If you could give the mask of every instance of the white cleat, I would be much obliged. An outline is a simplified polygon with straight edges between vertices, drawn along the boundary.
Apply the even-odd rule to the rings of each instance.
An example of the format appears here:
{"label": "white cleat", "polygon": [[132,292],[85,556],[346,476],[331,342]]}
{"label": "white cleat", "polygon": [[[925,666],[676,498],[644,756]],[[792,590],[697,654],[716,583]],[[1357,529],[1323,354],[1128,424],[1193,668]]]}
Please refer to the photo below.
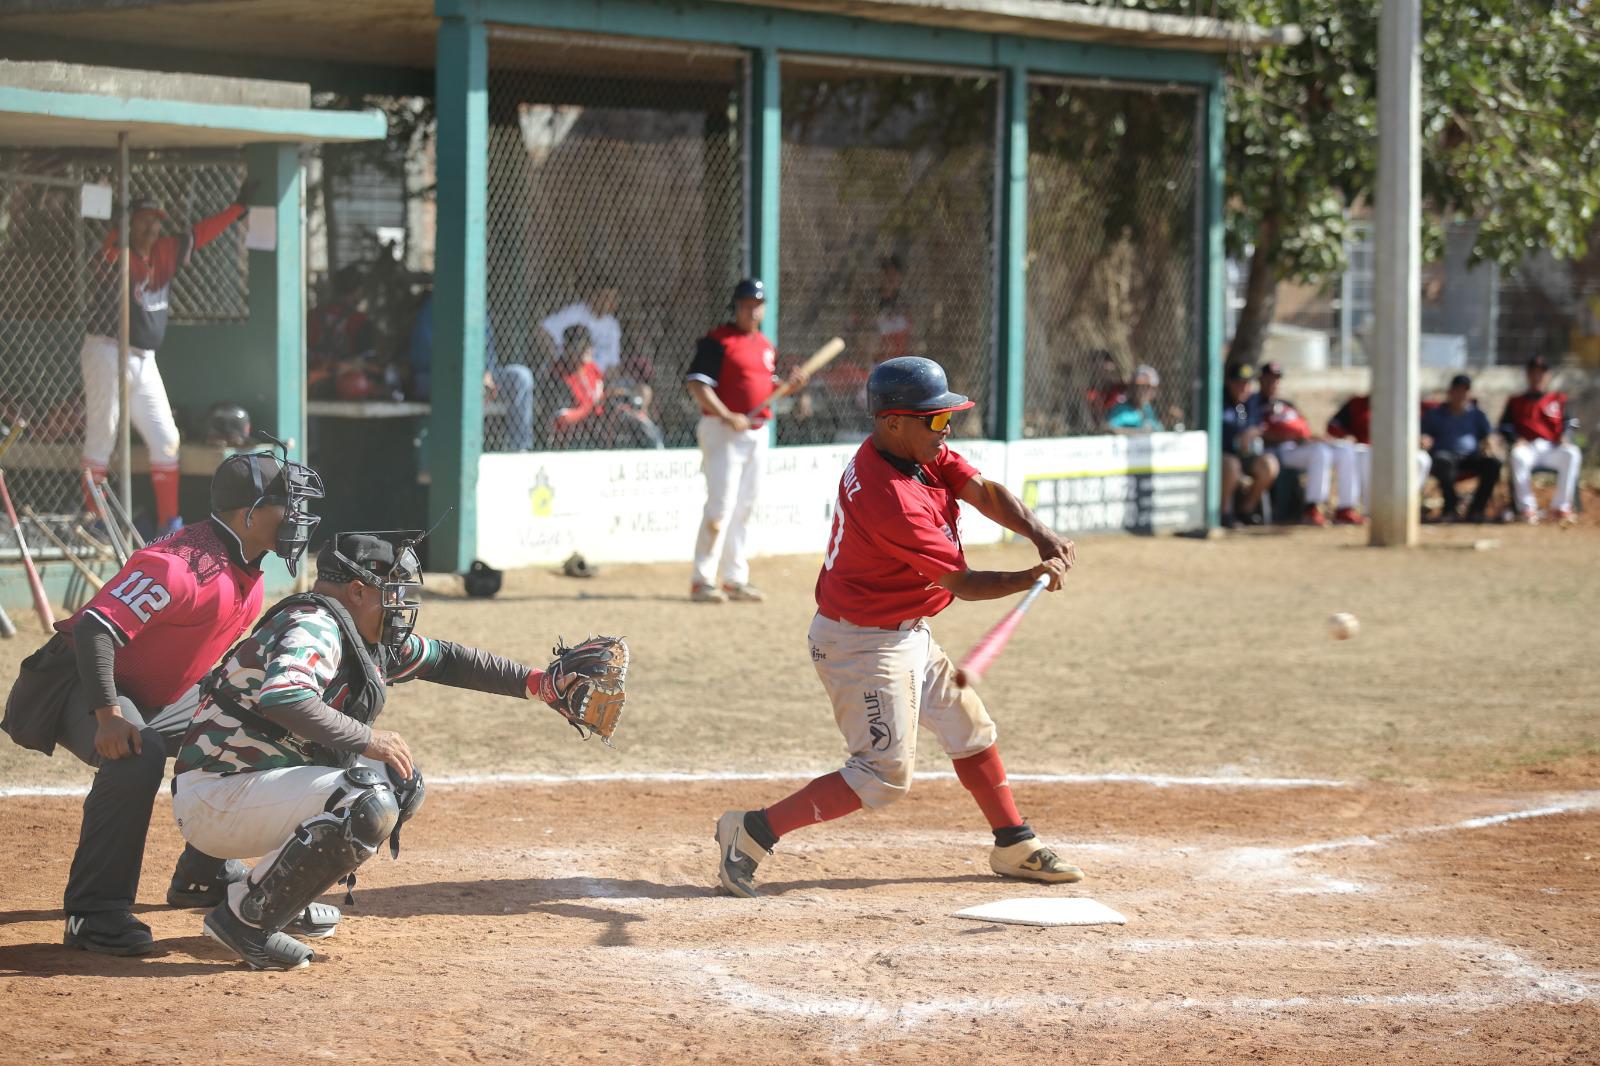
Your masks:
{"label": "white cleat", "polygon": [[771,854],[751,839],[743,824],[746,812],[734,810],[724,813],[718,820],[715,833],[719,854],[718,881],[728,893],[738,897],[753,898],[757,896],[753,881],[757,866]]}
{"label": "white cleat", "polygon": [[1006,847],[996,846],[991,853],[990,864],[993,871],[1002,876],[1052,883],[1075,883],[1083,880],[1084,874],[1081,869],[1065,863],[1051,850],[1035,837]]}

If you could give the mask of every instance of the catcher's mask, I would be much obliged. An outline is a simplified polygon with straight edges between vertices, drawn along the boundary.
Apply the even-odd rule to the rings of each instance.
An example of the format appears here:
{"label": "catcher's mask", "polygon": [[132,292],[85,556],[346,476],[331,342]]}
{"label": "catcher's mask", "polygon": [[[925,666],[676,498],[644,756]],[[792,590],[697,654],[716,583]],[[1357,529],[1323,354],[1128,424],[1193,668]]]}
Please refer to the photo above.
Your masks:
{"label": "catcher's mask", "polygon": [[212,508],[216,512],[248,508],[247,518],[263,505],[284,507],[285,514],[277,529],[274,551],[284,560],[291,575],[296,575],[299,563],[321,519],[309,511],[309,502],[325,497],[322,479],[310,466],[288,459],[288,445],[267,433],[258,430],[257,435],[280,450],[279,457],[269,452],[234,455],[224,461],[213,476],[211,488]]}
{"label": "catcher's mask", "polygon": [[378,643],[396,649],[403,646],[415,627],[420,608],[420,593],[423,581],[419,560],[414,547],[424,534],[419,530],[340,533],[336,535],[320,550],[317,560],[319,579],[341,584],[354,580],[379,590],[382,620]]}

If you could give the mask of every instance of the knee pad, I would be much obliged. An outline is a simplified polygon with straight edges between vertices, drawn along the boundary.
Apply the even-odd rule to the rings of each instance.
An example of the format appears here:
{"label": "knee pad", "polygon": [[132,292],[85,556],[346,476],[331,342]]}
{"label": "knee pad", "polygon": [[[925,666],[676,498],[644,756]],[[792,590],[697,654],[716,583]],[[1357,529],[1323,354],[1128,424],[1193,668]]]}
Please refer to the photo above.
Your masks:
{"label": "knee pad", "polygon": [[370,858],[399,821],[400,809],[395,795],[384,776],[364,765],[346,771],[344,781],[330,796],[326,810],[302,823],[258,880],[254,878],[239,906],[240,917],[270,933],[281,929],[315,899]]}

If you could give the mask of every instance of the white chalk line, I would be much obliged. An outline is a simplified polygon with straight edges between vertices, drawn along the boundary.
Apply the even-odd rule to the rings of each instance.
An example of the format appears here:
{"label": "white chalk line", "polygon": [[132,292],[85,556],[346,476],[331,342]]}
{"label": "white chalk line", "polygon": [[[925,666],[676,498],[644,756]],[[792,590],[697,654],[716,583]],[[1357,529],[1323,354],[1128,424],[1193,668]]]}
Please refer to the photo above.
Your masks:
{"label": "white chalk line", "polygon": [[[429,787],[471,787],[520,784],[549,785],[636,783],[640,784],[781,782],[807,780],[818,772],[794,771],[764,772],[710,771],[706,772],[609,772],[566,774],[530,772],[472,774],[447,774],[427,777]],[[1350,788],[1354,782],[1316,778],[1256,777],[1221,775],[1197,776],[1121,773],[1083,774],[1010,773],[1009,781],[1042,784],[1131,784],[1159,788],[1185,787],[1251,789]],[[88,793],[87,785],[52,786],[0,786],[0,798],[81,797]],[[953,771],[930,771],[915,774],[916,781],[948,781],[957,779]]]}
{"label": "white chalk line", "polygon": [[[852,1021],[864,1026],[912,1029],[931,1021],[974,1013],[1017,1013],[1042,1009],[1067,1009],[1107,1016],[1118,1024],[1182,1012],[1263,1014],[1365,1007],[1479,1011],[1532,1003],[1569,1005],[1600,998],[1600,987],[1585,974],[1545,970],[1502,943],[1456,938],[1354,938],[1341,940],[1256,937],[1221,940],[1157,939],[1053,943],[1039,950],[1008,943],[1006,956],[1039,955],[1053,961],[1064,955],[1090,953],[1099,957],[1118,951],[1147,954],[1184,952],[1239,953],[1257,950],[1324,953],[1352,951],[1439,950],[1479,969],[1489,986],[1433,992],[1415,990],[1264,997],[1234,996],[1170,996],[1157,999],[1126,995],[1094,997],[1040,994],[998,997],[940,997],[897,1003],[870,996],[809,996],[790,989],[769,989],[728,970],[721,958],[805,954],[808,945],[796,944],[718,949],[651,951],[651,956],[677,970],[685,984],[698,984],[704,993],[730,1005],[763,1014]],[[936,956],[935,963],[960,955],[993,955],[993,950],[974,945],[936,945],[926,950],[895,948],[886,953],[896,958],[920,955]],[[834,945],[812,944],[815,953],[837,954]]]}
{"label": "white chalk line", "polygon": [[1385,833],[1302,845],[1286,849],[1287,854],[1313,854],[1345,849],[1378,847],[1407,837],[1486,828],[1518,821],[1590,811],[1600,809],[1600,792],[1584,792],[1542,806],[1471,818],[1451,823],[1416,827],[1404,827]]}

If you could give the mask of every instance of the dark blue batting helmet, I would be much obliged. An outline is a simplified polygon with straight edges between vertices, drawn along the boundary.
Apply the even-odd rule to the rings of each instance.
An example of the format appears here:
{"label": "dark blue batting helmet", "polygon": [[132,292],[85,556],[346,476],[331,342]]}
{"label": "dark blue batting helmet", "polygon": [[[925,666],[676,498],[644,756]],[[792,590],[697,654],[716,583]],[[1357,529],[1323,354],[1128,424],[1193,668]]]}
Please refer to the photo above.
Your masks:
{"label": "dark blue batting helmet", "polygon": [[888,360],[875,367],[869,376],[867,387],[871,414],[924,414],[964,410],[974,406],[974,402],[966,396],[949,391],[946,373],[939,364],[930,359],[908,356]]}

